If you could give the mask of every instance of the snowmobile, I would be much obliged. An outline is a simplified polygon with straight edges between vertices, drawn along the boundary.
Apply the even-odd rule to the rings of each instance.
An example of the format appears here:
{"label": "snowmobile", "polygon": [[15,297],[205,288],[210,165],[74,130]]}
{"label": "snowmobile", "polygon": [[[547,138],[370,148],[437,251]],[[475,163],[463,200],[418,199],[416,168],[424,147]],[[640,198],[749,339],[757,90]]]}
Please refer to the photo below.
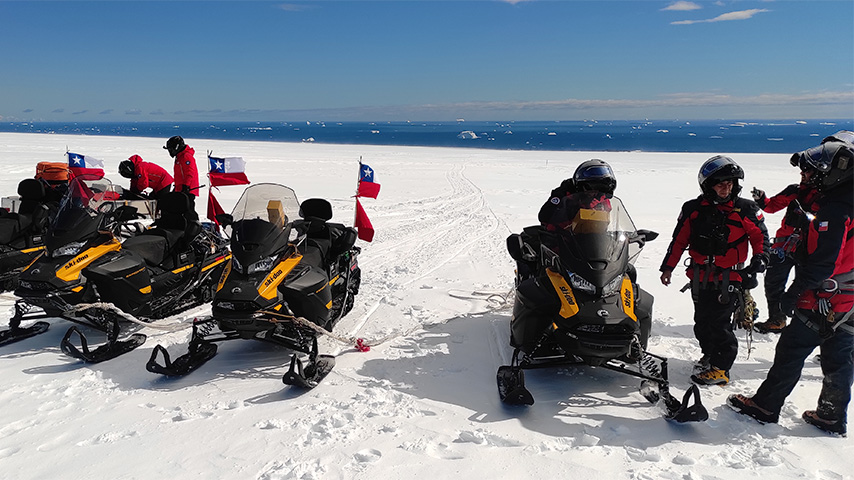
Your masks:
{"label": "snowmobile", "polygon": [[[15,314],[10,320],[9,329],[0,332],[0,345],[15,342],[44,332],[50,327],[47,322],[39,321],[27,327],[20,327],[24,320],[58,317],[90,325],[108,332],[113,336],[118,336],[118,328],[98,318],[79,317],[75,315],[75,305],[95,299],[83,273],[86,267],[117,254],[121,248],[121,237],[131,235],[134,230],[127,230],[128,222],[136,218],[135,207],[117,206],[115,200],[119,198],[121,192],[109,180],[90,175],[79,175],[70,182],[55,217],[43,237],[44,253],[24,268],[18,279],[18,285],[14,292],[19,298],[15,304]],[[37,307],[42,313],[33,311]]]}
{"label": "snowmobile", "polygon": [[[667,359],[647,352],[653,297],[639,287],[633,263],[647,241],[655,239],[659,234],[646,230],[637,230],[619,198],[610,198],[610,209],[578,208],[571,197],[565,197],[557,208],[557,218],[562,219],[550,228],[543,226],[526,227],[521,234],[510,235],[507,240],[508,251],[517,264],[515,298],[510,326],[510,344],[514,349],[511,365],[500,366],[497,375],[499,395],[503,402],[514,405],[530,405],[534,403],[533,395],[525,388],[523,370],[570,364],[584,364],[625,373],[642,379],[641,393],[653,404],[664,398],[668,418],[681,422],[706,420],[709,415],[701,403],[696,385],[692,386],[681,401],[670,394],[667,373]],[[688,405],[692,395],[695,403]]]}
{"label": "snowmobile", "polygon": [[45,251],[44,236],[50,222],[57,212],[59,202],[51,201],[46,195],[45,186],[42,181],[34,178],[29,178],[21,181],[18,186],[19,202],[15,212],[8,212],[4,209],[0,211],[0,292],[14,290],[17,285],[18,277],[22,270],[36,260]]}
{"label": "snowmobile", "polygon": [[[231,214],[222,214],[216,217],[230,232],[232,257],[220,279],[213,301],[211,318],[195,320],[187,353],[173,360],[162,346],[156,346],[146,367],[150,372],[172,376],[185,375],[198,368],[216,354],[218,342],[235,339],[256,339],[274,343],[293,350],[289,371],[282,376],[285,384],[308,388],[316,386],[334,367],[334,356],[319,354],[317,336],[333,329],[336,323],[352,309],[359,287],[361,274],[357,261],[360,248],[355,246],[356,233],[353,228],[328,222],[332,217],[331,205],[325,199],[308,199],[300,205],[293,190],[280,184],[254,184],[245,190]],[[298,353],[307,354],[308,362],[304,367]],[[163,364],[158,361],[162,354]]]}
{"label": "snowmobile", "polygon": [[[145,322],[166,317],[211,301],[219,279],[231,255],[226,240],[209,224],[202,225],[194,216],[188,215],[191,210],[190,200],[185,193],[173,192],[165,195],[157,202],[160,215],[148,229],[124,241],[119,252],[86,268],[83,274],[93,292],[94,301],[109,303],[115,308],[92,307],[81,311],[83,316],[102,325],[113,325],[108,332],[108,343],[90,352],[85,335],[75,326],[68,330],[61,344],[62,352],[90,363],[108,360],[128,350],[115,340],[119,322],[126,314]],[[80,350],[69,340],[73,334],[78,335],[82,344]],[[144,342],[144,335],[136,334],[131,338]]]}

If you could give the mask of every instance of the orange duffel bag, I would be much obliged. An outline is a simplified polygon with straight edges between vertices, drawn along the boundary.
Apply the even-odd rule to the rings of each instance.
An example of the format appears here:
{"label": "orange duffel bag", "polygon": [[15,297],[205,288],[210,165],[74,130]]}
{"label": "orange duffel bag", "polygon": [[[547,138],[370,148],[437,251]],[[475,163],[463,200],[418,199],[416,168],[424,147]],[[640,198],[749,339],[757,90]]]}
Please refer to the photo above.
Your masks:
{"label": "orange duffel bag", "polygon": [[63,162],[39,162],[37,166],[35,179],[43,179],[49,182],[68,182],[70,174],[68,164]]}

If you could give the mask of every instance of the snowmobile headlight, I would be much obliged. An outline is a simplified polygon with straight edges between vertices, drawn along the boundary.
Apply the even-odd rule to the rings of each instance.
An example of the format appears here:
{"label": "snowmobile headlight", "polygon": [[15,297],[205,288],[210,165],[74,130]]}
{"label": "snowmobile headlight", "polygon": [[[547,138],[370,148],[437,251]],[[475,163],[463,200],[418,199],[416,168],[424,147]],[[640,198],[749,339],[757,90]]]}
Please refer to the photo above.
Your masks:
{"label": "snowmobile headlight", "polygon": [[247,274],[252,274],[258,272],[266,272],[271,270],[275,264],[278,257],[279,256],[275,255],[260,260],[248,266]]}
{"label": "snowmobile headlight", "polygon": [[607,284],[603,287],[603,296],[607,296],[612,295],[618,293],[621,287],[623,278],[622,274],[615,277]]}
{"label": "snowmobile headlight", "polygon": [[575,289],[585,292],[592,295],[596,293],[596,289],[594,285],[579,275],[569,272],[568,274],[571,286]]}
{"label": "snowmobile headlight", "polygon": [[85,242],[72,242],[54,250],[52,254],[53,257],[69,256],[78,254],[82,248],[85,244]]}

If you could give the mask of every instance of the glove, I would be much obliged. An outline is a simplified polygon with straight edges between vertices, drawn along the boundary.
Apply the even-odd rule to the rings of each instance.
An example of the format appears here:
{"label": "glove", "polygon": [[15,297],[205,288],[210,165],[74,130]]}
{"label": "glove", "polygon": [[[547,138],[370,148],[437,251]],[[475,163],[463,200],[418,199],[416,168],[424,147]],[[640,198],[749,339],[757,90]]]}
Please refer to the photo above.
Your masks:
{"label": "glove", "polygon": [[183,184],[179,186],[178,191],[178,192],[183,193],[190,193],[190,189],[189,185],[187,185]]}
{"label": "glove", "polygon": [[764,272],[766,269],[766,265],[767,261],[764,256],[757,254],[752,257],[750,263],[747,268],[748,271],[755,274]]}
{"label": "glove", "polygon": [[797,297],[789,292],[785,292],[781,298],[780,303],[780,307],[783,314],[790,318],[794,316],[795,307],[797,302]]}
{"label": "glove", "polygon": [[767,203],[767,198],[765,192],[761,190],[754,187],[751,192],[751,194],[754,200],[760,207],[760,208],[764,208]]}

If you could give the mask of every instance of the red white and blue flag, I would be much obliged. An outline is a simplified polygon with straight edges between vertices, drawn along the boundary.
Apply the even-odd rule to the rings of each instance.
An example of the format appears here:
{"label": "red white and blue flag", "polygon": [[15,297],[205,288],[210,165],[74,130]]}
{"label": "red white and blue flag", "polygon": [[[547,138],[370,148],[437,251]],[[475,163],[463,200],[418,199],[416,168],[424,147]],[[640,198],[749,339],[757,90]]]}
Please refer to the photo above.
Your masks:
{"label": "red white and blue flag", "polygon": [[380,184],[374,182],[374,171],[366,164],[360,164],[360,175],[357,194],[357,197],[377,198],[380,188]]}
{"label": "red white and blue flag", "polygon": [[212,187],[231,185],[242,185],[250,183],[245,174],[245,161],[240,157],[230,157],[220,158],[208,156],[210,166],[209,173],[210,182]]}
{"label": "red white and blue flag", "polygon": [[100,178],[104,177],[104,162],[91,156],[90,156],[67,152],[69,169],[72,177],[80,175],[94,175]]}

